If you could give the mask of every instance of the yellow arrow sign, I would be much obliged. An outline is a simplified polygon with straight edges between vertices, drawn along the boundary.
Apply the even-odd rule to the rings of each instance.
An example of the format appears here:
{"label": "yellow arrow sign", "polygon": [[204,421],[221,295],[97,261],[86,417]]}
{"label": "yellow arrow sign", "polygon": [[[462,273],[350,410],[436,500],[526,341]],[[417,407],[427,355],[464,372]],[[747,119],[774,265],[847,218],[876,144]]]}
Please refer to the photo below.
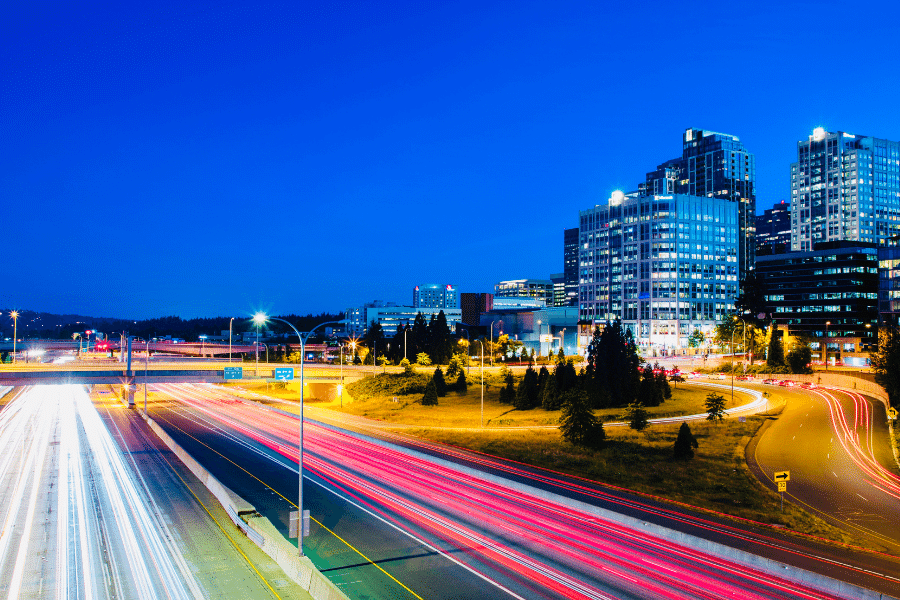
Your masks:
{"label": "yellow arrow sign", "polygon": [[777,481],[778,491],[781,492],[785,492],[787,487],[787,482],[785,481],[779,481],[778,483]]}
{"label": "yellow arrow sign", "polygon": [[790,481],[790,471],[783,471],[781,472],[774,472],[774,480],[777,482],[785,482]]}
{"label": "yellow arrow sign", "polygon": [[892,419],[892,420],[897,418],[898,412],[895,407],[890,407],[887,412],[890,419]]}

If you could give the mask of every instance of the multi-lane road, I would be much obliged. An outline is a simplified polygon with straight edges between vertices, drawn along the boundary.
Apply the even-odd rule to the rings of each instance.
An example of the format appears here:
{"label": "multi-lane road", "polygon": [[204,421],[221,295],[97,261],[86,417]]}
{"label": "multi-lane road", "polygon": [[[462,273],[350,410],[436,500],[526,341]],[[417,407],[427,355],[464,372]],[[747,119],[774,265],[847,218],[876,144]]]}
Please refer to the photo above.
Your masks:
{"label": "multi-lane road", "polygon": [[266,599],[310,597],[280,571],[276,564],[239,533],[203,486],[165,449],[137,415],[111,396],[90,398],[83,385],[55,385],[17,389],[4,397],[0,408],[0,599],[178,599],[229,598]]}
{"label": "multi-lane road", "polygon": [[[649,534],[651,523],[660,523],[753,552],[784,557],[789,564],[808,566],[842,579],[898,590],[897,581],[845,563],[846,557],[764,531],[749,531],[726,521],[696,516],[567,477],[431,445],[410,449],[417,442],[389,443],[309,420],[305,430],[305,507],[311,510],[315,525],[304,545],[307,555],[351,597],[436,598],[617,598],[826,597],[830,595],[716,555]],[[243,401],[214,386],[159,386],[150,416],[219,477],[286,531],[288,514],[297,498],[297,418]],[[631,514],[644,523],[612,518],[596,508],[601,506]],[[896,562],[887,569],[897,573]]]}

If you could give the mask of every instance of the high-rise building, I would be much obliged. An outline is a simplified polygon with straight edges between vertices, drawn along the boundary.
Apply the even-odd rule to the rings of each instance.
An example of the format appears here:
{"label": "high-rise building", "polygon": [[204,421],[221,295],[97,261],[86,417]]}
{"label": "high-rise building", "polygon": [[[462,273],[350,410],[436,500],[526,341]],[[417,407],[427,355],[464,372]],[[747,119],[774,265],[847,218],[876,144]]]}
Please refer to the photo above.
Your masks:
{"label": "high-rise building", "polygon": [[791,225],[790,204],[782,201],[769,209],[765,209],[764,214],[756,216],[756,256],[764,255],[779,254],[790,251],[791,247]]}
{"label": "high-rise building", "polygon": [[415,286],[413,296],[413,308],[459,308],[459,303],[458,290],[451,285],[426,284],[428,285]]}
{"label": "high-rise building", "polygon": [[502,281],[495,285],[495,290],[494,294],[495,298],[500,297],[528,297],[543,299],[545,306],[553,307],[553,295],[554,285],[551,280],[535,279],[521,279],[519,280],[512,280]]}
{"label": "high-rise building", "polygon": [[690,334],[697,328],[710,337],[718,322],[732,310],[738,287],[739,204],[726,197],[709,196],[624,194],[616,191],[607,203],[580,212],[580,320],[596,323],[620,319],[642,347],[675,349],[687,347]]}
{"label": "high-rise building", "polygon": [[645,183],[638,188],[643,196],[676,194],[726,199],[738,204],[738,256],[739,278],[743,278],[754,266],[756,213],[755,198],[755,156],[748,152],[737,136],[691,128],[683,133],[683,149],[682,156],[663,163],[654,171],[647,174]]}
{"label": "high-rise building", "polygon": [[569,306],[578,306],[578,270],[579,248],[579,229],[576,227],[564,230],[564,248],[563,259],[564,270],[563,274],[564,280],[564,288],[566,301],[564,305]]}
{"label": "high-rise building", "polygon": [[900,142],[842,132],[829,132],[819,126],[806,141],[798,141],[798,162],[791,164],[791,192],[792,250],[810,251],[819,242],[845,240],[890,245],[890,238],[900,233]]}

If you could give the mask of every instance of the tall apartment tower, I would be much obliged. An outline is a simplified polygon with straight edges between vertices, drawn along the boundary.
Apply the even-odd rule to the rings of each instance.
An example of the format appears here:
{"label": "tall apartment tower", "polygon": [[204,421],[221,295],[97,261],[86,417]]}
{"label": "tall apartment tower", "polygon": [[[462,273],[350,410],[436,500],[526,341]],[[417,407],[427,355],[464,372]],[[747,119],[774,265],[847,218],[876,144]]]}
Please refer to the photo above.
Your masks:
{"label": "tall apartment tower", "polygon": [[564,253],[563,251],[564,266],[563,279],[564,277],[565,300],[564,306],[578,306],[578,289],[579,281],[578,272],[579,250],[579,227],[564,230]]}
{"label": "tall apartment tower", "polygon": [[777,203],[770,209],[766,209],[763,214],[757,216],[756,233],[756,256],[764,255],[781,254],[789,251],[791,247],[791,223],[790,204],[783,201]]}
{"label": "tall apartment tower", "polygon": [[806,141],[798,141],[798,161],[791,166],[791,248],[796,251],[811,251],[818,242],[845,240],[890,245],[890,238],[900,232],[900,142],[840,132],[829,132],[820,127],[815,129]]}
{"label": "tall apartment tower", "polygon": [[738,263],[740,280],[754,267],[755,255],[756,200],[755,193],[755,156],[747,151],[737,136],[692,128],[688,128],[683,135],[683,156],[668,161],[658,166],[656,170],[647,174],[645,183],[638,187],[642,196],[653,196],[677,194],[726,199],[738,204]]}
{"label": "tall apartment tower", "polygon": [[738,206],[726,198],[675,194],[643,196],[638,193],[626,194],[616,191],[606,203],[580,212],[580,320],[597,323],[620,318],[625,329],[631,331],[640,346],[670,349],[688,347],[688,338],[696,328],[711,337],[717,324],[733,309],[738,290]]}
{"label": "tall apartment tower", "polygon": [[433,284],[415,286],[413,293],[413,308],[421,308],[456,309],[460,308],[458,290],[453,285]]}

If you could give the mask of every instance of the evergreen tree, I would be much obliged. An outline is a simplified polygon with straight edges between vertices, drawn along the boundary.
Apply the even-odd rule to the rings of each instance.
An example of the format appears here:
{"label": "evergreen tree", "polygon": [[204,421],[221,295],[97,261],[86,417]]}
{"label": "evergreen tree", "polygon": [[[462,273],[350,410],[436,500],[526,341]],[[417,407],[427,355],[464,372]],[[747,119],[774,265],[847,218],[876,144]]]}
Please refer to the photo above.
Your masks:
{"label": "evergreen tree", "polygon": [[546,379],[540,393],[541,405],[544,410],[556,410],[560,408],[560,394],[557,385],[557,378],[554,376],[549,376]]}
{"label": "evergreen tree", "polygon": [[649,413],[639,399],[626,407],[626,419],[628,422],[630,428],[639,431],[644,430],[649,424]]}
{"label": "evergreen tree", "polygon": [[643,370],[638,390],[637,400],[644,406],[649,407],[659,406],[663,400],[663,395],[659,388],[655,375],[651,366],[647,365]]}
{"label": "evergreen tree", "polygon": [[663,401],[672,398],[672,392],[664,368],[660,366],[658,362],[654,364],[654,371],[658,371],[655,375],[657,384],[661,392]]}
{"label": "evergreen tree", "polygon": [[418,312],[413,322],[413,324],[407,336],[407,343],[410,345],[406,356],[411,357],[417,356],[421,353],[426,353],[429,351],[428,328],[428,324],[423,314]]}
{"label": "evergreen tree", "polygon": [[499,402],[507,404],[513,404],[515,397],[514,379],[512,373],[507,368],[504,378],[504,387],[501,388]]}
{"label": "evergreen tree", "polygon": [[[390,346],[390,350],[388,355],[392,362],[399,363],[404,357],[404,332],[408,327],[408,325],[398,325],[396,333],[391,340]],[[414,355],[406,355],[408,356],[415,356]],[[408,333],[407,335],[407,342],[408,340]]]}
{"label": "evergreen tree", "polygon": [[595,329],[594,336],[588,350],[588,364],[590,368],[591,380],[585,384],[596,388],[593,394],[596,400],[607,398],[611,406],[625,406],[634,401],[637,396],[640,379],[640,359],[636,345],[630,333],[624,330],[620,321],[607,322],[601,333],[599,326]]}
{"label": "evergreen tree", "polygon": [[533,408],[539,404],[538,373],[529,365],[524,374],[523,381],[526,385],[528,408]]}
{"label": "evergreen tree", "polygon": [[601,423],[594,414],[588,396],[583,391],[577,390],[566,395],[562,408],[562,414],[560,420],[560,430],[562,435],[566,440],[575,445],[597,448],[601,447],[605,439],[605,433]]}
{"label": "evergreen tree", "polygon": [[368,348],[385,350],[385,341],[383,329],[380,323],[373,320],[370,324],[368,329],[363,339],[364,339]]}
{"label": "evergreen tree", "polygon": [[456,391],[461,394],[467,394],[467,382],[464,370],[460,370],[459,375],[456,382]]}
{"label": "evergreen tree", "polygon": [[517,387],[514,402],[514,407],[519,410],[525,410],[530,408],[530,405],[528,395],[528,385],[525,378],[523,378]]}
{"label": "evergreen tree", "polygon": [[437,395],[440,397],[446,396],[447,391],[447,387],[442,369],[439,367],[435,369],[432,380],[434,381]]}
{"label": "evergreen tree", "polygon": [[566,360],[566,359],[562,346],[560,346],[557,356],[557,364],[565,364]]}
{"label": "evergreen tree", "polygon": [[544,387],[548,378],[551,376],[546,366],[542,366],[538,372],[537,384],[539,398],[542,395]]}
{"label": "evergreen tree", "polygon": [[435,383],[433,377],[427,384],[425,390],[424,395],[422,399],[422,406],[433,406],[438,404],[438,396]]}
{"label": "evergreen tree", "polygon": [[726,399],[722,396],[714,392],[707,395],[707,398],[705,404],[707,412],[707,420],[718,422],[724,420]]}
{"label": "evergreen tree", "polygon": [[428,352],[435,364],[446,364],[452,355],[452,342],[446,316],[442,309],[437,315],[432,317],[428,325],[429,347]]}
{"label": "evergreen tree", "polygon": [[536,362],[535,357],[535,351],[533,347],[530,351],[529,360],[529,362],[534,363]]}
{"label": "evergreen tree", "polygon": [[673,448],[673,455],[675,459],[679,459],[688,460],[694,457],[693,449],[698,448],[698,443],[691,431],[687,423],[683,422],[679,430],[678,435]]}
{"label": "evergreen tree", "polygon": [[779,333],[777,324],[773,321],[770,327],[770,339],[768,347],[768,351],[766,361],[766,365],[772,367],[783,366],[785,363],[782,339]]}

